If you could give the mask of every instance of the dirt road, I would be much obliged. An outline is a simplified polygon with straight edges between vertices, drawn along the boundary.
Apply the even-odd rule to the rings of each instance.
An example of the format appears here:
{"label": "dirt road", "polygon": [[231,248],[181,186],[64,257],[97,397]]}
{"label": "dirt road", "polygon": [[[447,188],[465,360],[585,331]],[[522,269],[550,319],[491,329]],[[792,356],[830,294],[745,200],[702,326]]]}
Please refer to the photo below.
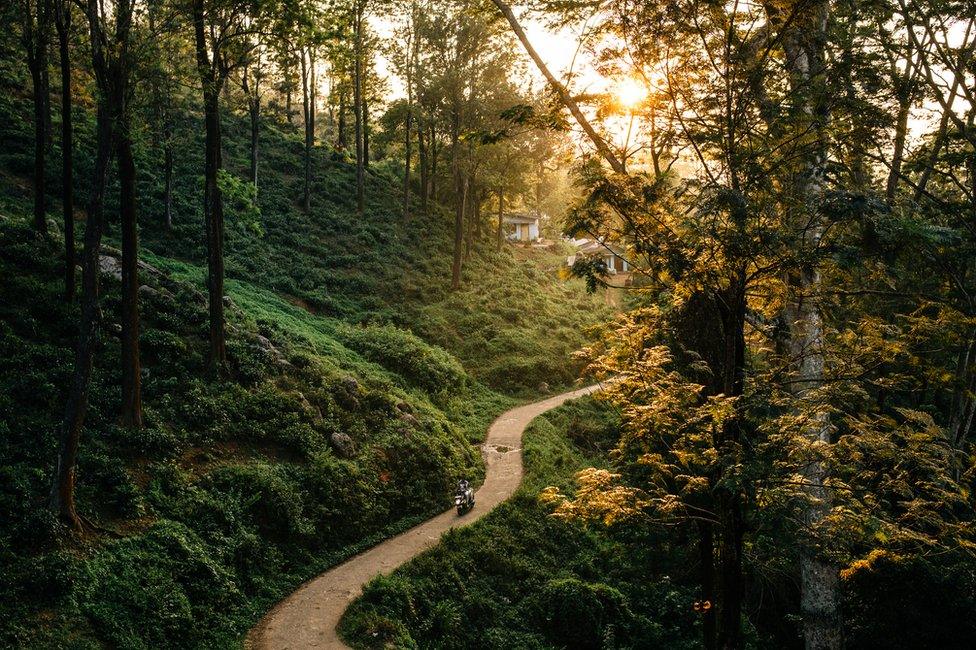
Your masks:
{"label": "dirt road", "polygon": [[566,401],[595,391],[597,387],[591,386],[507,411],[496,419],[490,427],[484,447],[486,463],[486,480],[476,494],[476,506],[472,511],[460,518],[453,509],[429,520],[358,555],[309,581],[277,605],[248,635],[246,647],[258,650],[300,650],[310,648],[346,648],[336,634],[336,626],[348,605],[361,594],[363,585],[379,573],[387,574],[403,563],[436,544],[443,533],[451,528],[471,524],[513,494],[522,480],[523,472],[521,449],[522,432],[532,419]]}

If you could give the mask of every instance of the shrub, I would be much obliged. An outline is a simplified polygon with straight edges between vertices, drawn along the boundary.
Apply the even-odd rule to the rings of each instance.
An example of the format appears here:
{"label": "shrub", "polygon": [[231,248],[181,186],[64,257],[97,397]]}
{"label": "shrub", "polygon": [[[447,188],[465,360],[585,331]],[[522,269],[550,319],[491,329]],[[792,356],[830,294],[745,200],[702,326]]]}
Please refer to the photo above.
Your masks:
{"label": "shrub", "polygon": [[344,339],[345,343],[368,358],[404,378],[407,382],[435,393],[460,393],[468,384],[467,376],[461,364],[443,349],[427,344],[410,332],[393,326],[368,326],[349,329]]}

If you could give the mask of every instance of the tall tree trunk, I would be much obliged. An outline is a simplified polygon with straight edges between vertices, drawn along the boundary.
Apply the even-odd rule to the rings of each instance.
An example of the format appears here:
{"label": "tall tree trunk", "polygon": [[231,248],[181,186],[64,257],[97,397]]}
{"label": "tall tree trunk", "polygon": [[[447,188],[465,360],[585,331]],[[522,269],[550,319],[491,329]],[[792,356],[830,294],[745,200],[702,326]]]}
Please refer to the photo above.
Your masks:
{"label": "tall tree trunk", "polygon": [[474,212],[474,207],[476,192],[474,188],[474,183],[469,175],[465,175],[464,186],[465,207],[464,211],[465,219],[464,250],[463,260],[467,262],[470,258],[472,244]]}
{"label": "tall tree trunk", "polygon": [[33,181],[34,185],[33,226],[38,232],[47,233],[46,212],[45,162],[49,135],[49,90],[47,70],[48,62],[47,52],[48,30],[50,15],[50,0],[39,0],[36,4],[36,15],[24,15],[24,25],[28,67],[31,75],[34,110],[34,160]]}
{"label": "tall tree trunk", "polygon": [[369,143],[370,132],[369,117],[368,100],[363,96],[362,103],[362,129],[363,151],[363,168],[368,170],[370,162]]}
{"label": "tall tree trunk", "polygon": [[82,286],[81,307],[73,373],[65,403],[64,417],[61,428],[56,466],[48,501],[49,507],[61,521],[65,522],[74,530],[80,530],[82,526],[76,510],[74,497],[77,459],[80,437],[86,414],[98,323],[100,319],[99,298],[100,249],[104,226],[104,200],[108,169],[113,150],[114,128],[111,117],[103,34],[97,0],[88,0],[86,10],[91,36],[92,66],[98,90],[98,100],[96,118],[96,155],[84,239],[82,259]]}
{"label": "tall tree trunk", "polygon": [[459,157],[459,116],[456,107],[452,118],[452,170],[455,192],[455,214],[452,276],[451,287],[453,291],[460,288],[462,261],[462,251],[464,232],[464,220],[466,193],[466,183],[462,176]]}
{"label": "tall tree trunk", "polygon": [[104,197],[108,170],[112,149],[112,127],[106,103],[103,98],[99,104],[97,118],[97,148],[92,187],[85,231],[82,258],[82,283],[81,310],[73,374],[65,405],[65,414],[61,429],[56,469],[49,498],[49,508],[74,530],[81,530],[81,521],[76,511],[74,495],[78,449],[87,409],[89,387],[97,336],[97,326],[100,319],[99,296],[99,257],[104,226]]}
{"label": "tall tree trunk", "polygon": [[[259,87],[260,81],[257,73],[252,83],[250,79],[250,66],[245,66],[242,72],[242,89],[247,97],[250,130],[249,157],[249,179],[256,189],[258,185],[259,140],[260,122],[261,96]],[[257,65],[261,65],[259,59]]]}
{"label": "tall tree trunk", "polygon": [[426,214],[428,205],[428,193],[429,173],[427,149],[425,139],[425,128],[421,116],[418,115],[417,122],[417,132],[418,160],[420,180],[420,190],[421,210]]}
{"label": "tall tree trunk", "polygon": [[[120,187],[120,209],[122,248],[122,404],[121,423],[125,426],[142,428],[141,381],[141,369],[139,349],[138,260],[138,244],[135,187],[136,175],[127,114],[117,121],[119,130],[116,140],[116,145]],[[123,111],[130,110],[124,106]]]}
{"label": "tall tree trunk", "polygon": [[899,81],[897,94],[898,106],[896,117],[894,144],[891,164],[885,190],[886,201],[890,204],[894,201],[898,183],[900,181],[905,145],[908,133],[908,122],[910,114],[911,102],[913,98],[912,80],[916,66],[910,57],[905,62],[905,70],[903,76]]}
{"label": "tall tree trunk", "polygon": [[[412,122],[412,110],[411,101],[408,97],[408,104],[405,128],[405,164],[403,186],[403,206],[404,220],[410,221],[410,202],[411,198],[410,185],[412,149],[412,140],[411,136]],[[408,96],[409,94],[409,81],[408,79]]]}
{"label": "tall tree trunk", "polygon": [[[721,528],[719,542],[719,606],[717,614],[717,647],[727,650],[739,649],[743,646],[741,618],[745,592],[743,568],[743,542],[745,535],[745,524],[743,512],[743,496],[740,490],[733,487],[738,481],[724,481],[721,475],[714,480],[715,503]],[[739,264],[730,280],[729,287],[716,301],[721,321],[723,342],[722,349],[724,356],[720,364],[722,369],[721,380],[715,392],[736,399],[743,395],[745,383],[745,350],[746,281],[747,271],[745,264]],[[733,468],[741,465],[742,431],[742,419],[737,406],[735,415],[724,422],[715,446],[723,456],[722,466]],[[740,233],[745,230],[746,214],[736,214],[735,222]]]}
{"label": "tall tree trunk", "polygon": [[365,197],[364,184],[364,153],[363,130],[362,71],[363,64],[362,59],[362,13],[361,0],[357,0],[356,4],[354,22],[354,112],[356,149],[356,186],[357,212],[361,217],[364,212]]}
{"label": "tall tree trunk", "polygon": [[504,240],[503,224],[504,212],[504,191],[501,189],[498,190],[498,207],[497,220],[496,243],[496,250],[501,251]]}
{"label": "tall tree trunk", "polygon": [[429,149],[431,166],[428,178],[430,185],[428,194],[431,199],[436,201],[438,197],[437,190],[437,171],[439,156],[439,149],[436,137],[435,127],[432,123],[429,127]]}
{"label": "tall tree trunk", "polygon": [[303,46],[300,53],[301,59],[301,66],[303,101],[304,147],[303,172],[303,198],[302,202],[303,210],[307,213],[310,209],[310,160],[313,141],[313,133],[314,125],[312,116],[309,62],[306,50]]}
{"label": "tall tree trunk", "polygon": [[167,229],[172,229],[173,225],[173,149],[171,141],[172,135],[169,111],[165,116],[164,127],[164,195],[163,199],[164,207],[164,216],[165,224]]}
{"label": "tall tree trunk", "polygon": [[474,209],[473,217],[474,215],[475,239],[480,242],[482,236],[482,230],[481,207],[485,197],[484,192],[479,191],[476,195],[473,205]]}
{"label": "tall tree trunk", "polygon": [[701,591],[701,608],[703,639],[702,647],[706,650],[716,650],[716,633],[714,563],[714,542],[713,523],[706,521],[699,521],[697,525],[698,529],[699,573],[699,579]]}
{"label": "tall tree trunk", "polygon": [[[792,224],[801,236],[803,247],[814,256],[824,232],[820,211],[826,171],[826,129],[829,118],[828,103],[820,96],[824,91],[824,47],[830,8],[827,0],[818,0],[804,12],[808,19],[796,22],[784,40],[784,44],[798,119],[813,125],[817,142],[807,149],[794,187],[796,206]],[[821,274],[816,260],[806,262],[789,274],[788,280],[794,300],[787,310],[786,319],[790,326],[788,348],[795,376],[791,387],[801,406],[805,397],[822,386],[824,378],[824,329],[819,306],[814,296],[820,294]],[[806,650],[835,650],[842,647],[838,568],[814,550],[808,547],[801,552],[801,607]],[[826,486],[826,468],[816,458],[808,463],[803,471],[810,503],[804,515],[805,525],[811,529],[817,528],[830,511],[830,496]],[[811,443],[830,445],[831,431],[827,413],[819,412],[811,417],[805,433]]]}
{"label": "tall tree trunk", "polygon": [[65,254],[65,301],[72,302],[75,296],[76,272],[73,185],[73,144],[72,99],[70,48],[71,4],[69,0],[57,0],[55,19],[59,45],[61,79],[62,155],[62,209],[64,224]]}
{"label": "tall tree trunk", "polygon": [[347,129],[346,118],[346,92],[344,88],[339,95],[339,100],[337,126],[337,147],[341,150],[345,150],[348,146],[346,134]]}
{"label": "tall tree trunk", "polygon": [[208,283],[210,362],[212,369],[220,376],[226,376],[227,366],[223,297],[224,293],[224,267],[223,252],[224,222],[222,194],[218,184],[218,174],[222,168],[221,135],[219,108],[219,94],[224,78],[211,62],[208,50],[203,0],[194,0],[193,10],[197,65],[203,91],[205,134],[204,218],[208,260]]}

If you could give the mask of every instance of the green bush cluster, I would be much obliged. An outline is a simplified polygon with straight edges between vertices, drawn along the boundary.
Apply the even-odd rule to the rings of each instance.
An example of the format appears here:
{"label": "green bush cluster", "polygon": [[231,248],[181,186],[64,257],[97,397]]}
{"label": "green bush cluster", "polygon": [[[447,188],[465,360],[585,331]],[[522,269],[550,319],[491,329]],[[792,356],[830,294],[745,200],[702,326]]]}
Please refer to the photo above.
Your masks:
{"label": "green bush cluster", "polygon": [[344,343],[364,356],[403,377],[412,384],[420,387],[434,394],[457,392],[469,383],[465,370],[457,360],[446,352],[423,342],[411,333],[391,325],[350,328],[343,338]]}

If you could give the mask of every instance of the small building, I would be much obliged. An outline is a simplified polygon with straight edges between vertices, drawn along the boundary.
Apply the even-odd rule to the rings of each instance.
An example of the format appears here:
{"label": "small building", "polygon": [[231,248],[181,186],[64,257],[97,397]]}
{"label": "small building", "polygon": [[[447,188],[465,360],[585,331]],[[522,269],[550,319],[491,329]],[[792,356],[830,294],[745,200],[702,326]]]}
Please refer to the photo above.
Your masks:
{"label": "small building", "polygon": [[507,238],[512,241],[533,242],[540,240],[540,231],[539,227],[540,219],[538,215],[531,215],[527,213],[510,213],[503,216],[503,223]]}
{"label": "small building", "polygon": [[580,239],[571,241],[577,248],[577,252],[567,258],[567,265],[572,267],[578,257],[592,258],[594,257],[602,259],[609,274],[629,273],[631,269],[625,257],[626,251],[622,246],[612,243],[607,243],[596,240]]}

